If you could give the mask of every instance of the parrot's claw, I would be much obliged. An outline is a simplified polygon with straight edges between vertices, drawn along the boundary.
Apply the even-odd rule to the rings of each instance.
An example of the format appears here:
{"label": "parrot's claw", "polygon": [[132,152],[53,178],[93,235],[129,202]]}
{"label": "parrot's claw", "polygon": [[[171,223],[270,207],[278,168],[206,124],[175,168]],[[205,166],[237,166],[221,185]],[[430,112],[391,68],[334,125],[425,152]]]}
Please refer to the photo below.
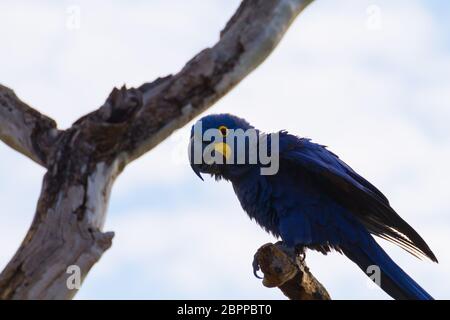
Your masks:
{"label": "parrot's claw", "polygon": [[306,252],[305,247],[297,246],[296,249],[296,253],[299,258],[301,263],[303,264],[306,258]]}
{"label": "parrot's claw", "polygon": [[253,271],[254,276],[259,279],[263,279],[263,277],[261,277],[258,275],[258,271],[260,270],[259,262],[258,261],[256,255],[255,255],[252,263]]}

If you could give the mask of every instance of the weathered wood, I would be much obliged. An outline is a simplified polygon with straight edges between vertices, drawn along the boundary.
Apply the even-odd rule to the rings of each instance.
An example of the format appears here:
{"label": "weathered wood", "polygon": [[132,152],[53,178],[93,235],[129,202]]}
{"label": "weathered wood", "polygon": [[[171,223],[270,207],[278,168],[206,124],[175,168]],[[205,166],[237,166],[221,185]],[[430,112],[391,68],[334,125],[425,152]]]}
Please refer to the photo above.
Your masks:
{"label": "weathered wood", "polygon": [[263,285],[269,288],[278,287],[283,293],[287,297],[292,300],[331,300],[330,296],[323,285],[314,277],[307,266],[305,261],[299,257],[294,261],[274,244],[268,243],[259,248],[254,257],[258,263],[259,267],[264,274]]}
{"label": "weathered wood", "polygon": [[104,223],[112,183],[120,171],[119,160],[111,160],[101,152],[99,147],[101,136],[96,135],[86,136],[84,130],[70,130],[63,133],[44,179],[42,190],[33,223],[18,251],[0,276],[0,299],[54,299],[71,298],[77,290],[69,290],[66,284],[68,276],[67,270],[69,266],[78,266],[82,279],[110,245],[114,233],[101,231]]}
{"label": "weathered wood", "polygon": [[103,106],[76,121],[71,128],[64,131],[57,130],[55,122],[20,101],[13,92],[4,86],[0,86],[0,140],[47,168],[33,223],[16,254],[0,275],[0,299],[67,299],[75,296],[76,290],[65,285],[68,278],[67,269],[71,266],[78,266],[83,279],[105,251],[111,246],[113,232],[102,233],[111,188],[115,179],[127,164],[150,150],[179,128],[183,126],[227,93],[266,58],[277,45],[295,18],[312,0],[244,0],[221,34],[219,42],[213,47],[204,50],[197,55],[178,73],[135,88],[114,89]]}
{"label": "weathered wood", "polygon": [[33,109],[19,99],[12,90],[0,84],[0,139],[5,143],[17,151],[25,155],[41,165],[46,166],[46,155],[57,137],[59,132],[56,127],[55,121],[41,114],[37,111]]}

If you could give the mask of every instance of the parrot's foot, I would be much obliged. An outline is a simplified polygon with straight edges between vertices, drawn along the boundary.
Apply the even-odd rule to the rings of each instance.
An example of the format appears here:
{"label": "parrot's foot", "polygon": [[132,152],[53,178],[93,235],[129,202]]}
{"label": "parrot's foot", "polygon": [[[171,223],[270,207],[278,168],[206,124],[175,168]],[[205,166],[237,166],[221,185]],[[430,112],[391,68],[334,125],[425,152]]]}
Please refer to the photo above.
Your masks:
{"label": "parrot's foot", "polygon": [[[284,253],[290,258],[292,262],[297,263],[297,258],[300,259],[300,262],[303,263],[305,259],[306,255],[306,251],[304,246],[298,245],[294,247],[289,246],[285,245],[282,241],[278,241],[275,245],[276,247]],[[252,261],[253,272],[254,276],[259,279],[264,279],[258,275],[258,271],[261,269],[257,258],[258,252],[254,255],[253,263]]]}
{"label": "parrot's foot", "polygon": [[306,257],[306,252],[305,247],[301,245],[297,245],[293,247],[292,246],[288,246],[282,241],[278,241],[275,245],[278,249],[282,250],[291,260],[295,262],[298,256],[300,260],[303,263]]}

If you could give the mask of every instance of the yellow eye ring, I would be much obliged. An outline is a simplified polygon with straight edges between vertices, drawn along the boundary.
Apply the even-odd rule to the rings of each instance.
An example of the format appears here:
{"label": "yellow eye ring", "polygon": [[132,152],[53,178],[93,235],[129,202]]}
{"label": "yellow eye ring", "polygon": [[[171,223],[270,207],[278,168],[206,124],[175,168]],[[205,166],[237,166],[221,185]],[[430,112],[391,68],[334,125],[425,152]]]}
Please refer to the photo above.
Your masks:
{"label": "yellow eye ring", "polygon": [[223,137],[227,136],[228,132],[228,128],[226,126],[222,125],[218,128],[218,129],[222,135]]}

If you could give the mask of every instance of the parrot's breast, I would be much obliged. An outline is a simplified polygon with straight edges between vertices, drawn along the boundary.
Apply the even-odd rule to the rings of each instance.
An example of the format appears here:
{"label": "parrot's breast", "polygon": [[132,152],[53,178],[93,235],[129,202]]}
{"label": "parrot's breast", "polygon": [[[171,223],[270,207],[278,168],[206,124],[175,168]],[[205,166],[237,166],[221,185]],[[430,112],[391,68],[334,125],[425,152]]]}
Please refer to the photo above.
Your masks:
{"label": "parrot's breast", "polygon": [[278,228],[279,222],[277,213],[274,209],[272,200],[272,190],[270,182],[267,178],[267,176],[262,176],[258,173],[251,173],[232,182],[234,190],[244,211],[248,214],[250,218],[255,220],[263,229],[277,237],[279,237],[279,230]]}

